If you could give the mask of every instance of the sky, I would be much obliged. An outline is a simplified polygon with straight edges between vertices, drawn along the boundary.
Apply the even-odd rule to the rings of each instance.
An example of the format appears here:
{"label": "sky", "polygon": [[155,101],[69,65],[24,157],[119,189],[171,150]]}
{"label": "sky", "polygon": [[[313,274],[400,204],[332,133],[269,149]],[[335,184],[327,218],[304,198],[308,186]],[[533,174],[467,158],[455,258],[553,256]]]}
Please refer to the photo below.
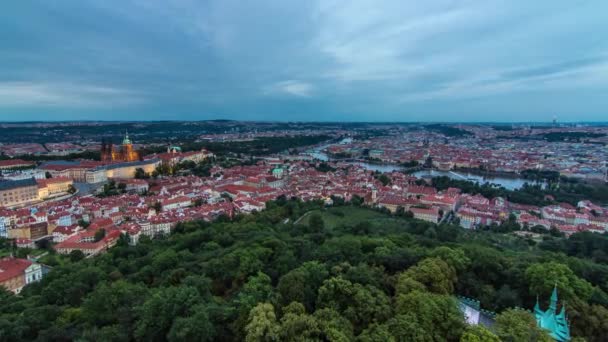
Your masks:
{"label": "sky", "polygon": [[206,1],[184,0],[29,0],[5,2],[0,11],[0,121],[59,120],[196,120],[219,119],[289,121],[339,121],[544,122],[556,117],[558,121],[608,121],[608,1],[554,0],[431,0],[423,1],[401,0],[304,0],[212,0]]}

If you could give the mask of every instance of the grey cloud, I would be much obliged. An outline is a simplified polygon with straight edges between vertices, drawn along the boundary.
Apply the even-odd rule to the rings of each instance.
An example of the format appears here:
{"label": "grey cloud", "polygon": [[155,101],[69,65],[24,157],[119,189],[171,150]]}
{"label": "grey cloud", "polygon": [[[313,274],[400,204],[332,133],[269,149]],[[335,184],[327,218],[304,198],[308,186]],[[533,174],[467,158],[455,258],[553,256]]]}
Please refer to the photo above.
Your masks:
{"label": "grey cloud", "polygon": [[[406,2],[398,0],[298,1],[177,0],[173,1],[129,0],[118,1],[68,0],[57,2],[36,0],[7,2],[0,13],[0,117],[18,110],[32,118],[48,109],[61,119],[97,116],[120,118],[127,113],[134,118],[232,118],[298,120],[307,119],[412,120],[422,116],[428,120],[449,118],[484,119],[497,108],[511,108],[523,117],[545,116],[536,110],[554,107],[561,117],[603,119],[608,100],[601,97],[589,102],[590,96],[608,90],[606,66],[608,25],[604,21],[608,5],[602,2],[508,1],[448,1]],[[571,113],[573,100],[555,96],[567,92],[580,99],[580,110]],[[547,106],[533,105],[547,101]],[[517,107],[508,104],[523,102]]]}

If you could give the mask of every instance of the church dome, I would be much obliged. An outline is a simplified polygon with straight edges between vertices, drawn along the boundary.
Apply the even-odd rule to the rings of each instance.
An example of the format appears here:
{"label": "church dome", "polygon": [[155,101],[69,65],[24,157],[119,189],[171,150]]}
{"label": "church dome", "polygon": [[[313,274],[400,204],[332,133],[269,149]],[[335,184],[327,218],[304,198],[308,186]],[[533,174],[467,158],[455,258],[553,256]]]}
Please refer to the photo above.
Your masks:
{"label": "church dome", "polygon": [[125,136],[122,143],[124,145],[128,145],[132,144],[131,140],[129,138],[128,132],[126,132]]}

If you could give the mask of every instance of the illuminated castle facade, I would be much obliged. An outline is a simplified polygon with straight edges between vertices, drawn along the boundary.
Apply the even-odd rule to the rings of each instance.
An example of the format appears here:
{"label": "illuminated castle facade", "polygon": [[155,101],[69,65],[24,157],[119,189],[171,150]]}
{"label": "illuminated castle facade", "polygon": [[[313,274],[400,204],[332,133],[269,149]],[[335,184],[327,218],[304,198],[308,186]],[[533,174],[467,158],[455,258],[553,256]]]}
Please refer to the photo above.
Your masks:
{"label": "illuminated castle facade", "polygon": [[127,132],[124,138],[121,146],[115,147],[110,140],[103,139],[101,147],[101,162],[127,162],[136,161],[140,160],[138,152],[134,150],[131,140],[130,140]]}

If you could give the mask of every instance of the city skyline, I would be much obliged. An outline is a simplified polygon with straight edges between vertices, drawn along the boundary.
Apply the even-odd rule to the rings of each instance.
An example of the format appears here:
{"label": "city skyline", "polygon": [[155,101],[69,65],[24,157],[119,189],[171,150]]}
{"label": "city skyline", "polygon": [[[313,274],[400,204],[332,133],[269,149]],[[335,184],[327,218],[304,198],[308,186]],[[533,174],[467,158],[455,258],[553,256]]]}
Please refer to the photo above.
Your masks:
{"label": "city skyline", "polygon": [[226,119],[259,121],[456,122],[550,122],[555,115],[559,122],[605,122],[608,84],[608,43],[598,38],[608,32],[601,13],[608,9],[606,4],[583,1],[560,3],[541,1],[534,3],[463,2],[437,1],[427,4],[409,4],[397,1],[367,2],[296,2],[264,1],[248,4],[229,1],[154,3],[147,1],[104,2],[70,1],[54,4],[44,2],[10,3],[0,15],[5,29],[0,34],[0,121],[193,120]]}

